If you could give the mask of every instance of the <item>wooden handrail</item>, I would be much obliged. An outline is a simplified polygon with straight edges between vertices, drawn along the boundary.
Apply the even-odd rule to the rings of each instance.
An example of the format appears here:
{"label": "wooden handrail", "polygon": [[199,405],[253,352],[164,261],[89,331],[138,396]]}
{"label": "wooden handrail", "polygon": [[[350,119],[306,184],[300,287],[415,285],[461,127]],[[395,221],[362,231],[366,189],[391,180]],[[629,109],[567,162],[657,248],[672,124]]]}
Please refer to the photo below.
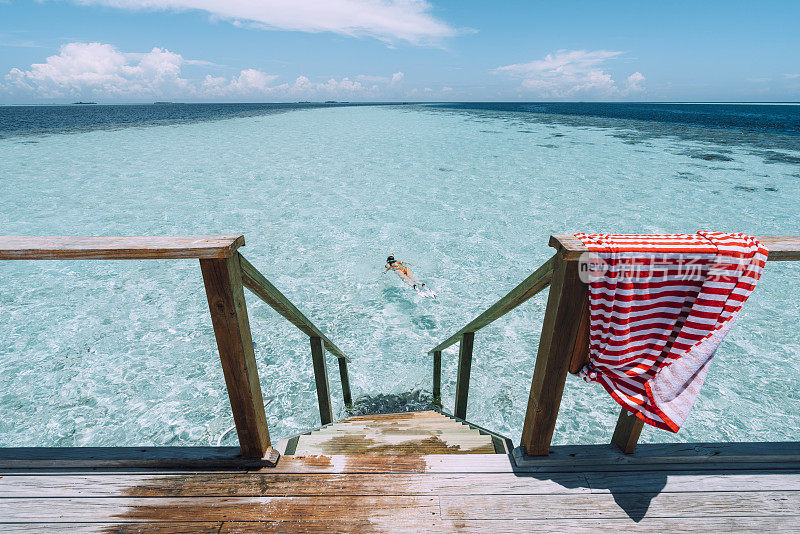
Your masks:
{"label": "wooden handrail", "polygon": [[95,236],[0,236],[0,260],[54,260],[77,259],[181,259],[226,258],[232,256],[238,248],[245,245],[243,234],[229,236],[125,236],[117,237]]}
{"label": "wooden handrail", "polygon": [[240,261],[242,269],[243,281],[244,286],[260,298],[277,312],[309,337],[318,337],[322,339],[326,350],[330,352],[337,357],[350,362],[351,360],[332,342],[301,312],[245,258],[240,255]]}
{"label": "wooden handrail", "polygon": [[429,354],[442,351],[459,341],[464,333],[469,332],[474,333],[508,313],[537,294],[549,285],[552,277],[555,256],[553,256],[507,294],[461,329],[446,340],[430,350]]}
{"label": "wooden handrail", "polygon": [[474,338],[474,333],[508,313],[540,292],[550,284],[557,256],[553,256],[513,289],[463,328],[428,352],[433,355],[433,399],[435,404],[441,405],[441,352],[460,340],[459,357],[454,415],[462,419],[466,418],[467,401],[468,395]]}
{"label": "wooden handrail", "polygon": [[330,399],[327,384],[327,372],[324,360],[323,347],[338,358],[345,404],[349,407],[352,403],[346,364],[349,359],[279,291],[236,250],[244,244],[244,235],[227,236],[91,237],[54,236],[47,237],[25,236],[0,236],[0,260],[129,259],[199,259],[214,331],[240,445],[241,456],[251,458],[258,458],[267,465],[274,465],[279,454],[270,447],[270,439],[244,295],[245,286],[310,337],[316,382],[325,391],[319,391],[321,416],[324,424],[331,421]]}
{"label": "wooden handrail", "polygon": [[[549,243],[557,252],[559,267],[551,288],[542,329],[536,363],[522,435],[521,445],[528,455],[548,455],[568,370],[577,373],[588,360],[589,340],[589,313],[587,285],[578,277],[578,265],[581,255],[589,250],[580,240],[572,235],[552,235]],[[768,261],[800,261],[800,236],[755,236],[769,250]],[[644,423],[622,409],[611,441],[624,452],[630,454],[634,451]]]}
{"label": "wooden handrail", "polygon": [[[800,260],[800,236],[753,236],[769,250],[768,261],[796,261]],[[588,249],[578,238],[573,235],[567,234],[555,234],[550,237],[549,245],[557,249],[565,260],[575,260],[580,258],[580,255],[588,251]]]}
{"label": "wooden handrail", "polygon": [[352,399],[347,368],[348,357],[332,342],[286,297],[242,255],[238,254],[241,267],[243,285],[309,337],[311,341],[312,353],[321,419],[323,425],[330,423],[332,419],[327,372],[327,367],[324,363],[323,347],[338,358],[344,403],[349,408],[352,404]]}
{"label": "wooden handrail", "polygon": [[[575,235],[556,234],[550,237],[549,245],[557,250],[555,255],[514,289],[455,334],[429,352],[433,355],[433,391],[434,403],[441,405],[441,351],[460,340],[455,414],[465,419],[474,333],[515,308],[549,285],[550,289],[520,444],[528,455],[548,455],[568,371],[577,372],[587,360],[589,345],[589,320],[588,287],[579,277],[579,258],[589,250]],[[800,261],[800,236],[755,236],[769,250],[768,261]],[[628,454],[634,451],[643,423],[622,410],[611,442]]]}

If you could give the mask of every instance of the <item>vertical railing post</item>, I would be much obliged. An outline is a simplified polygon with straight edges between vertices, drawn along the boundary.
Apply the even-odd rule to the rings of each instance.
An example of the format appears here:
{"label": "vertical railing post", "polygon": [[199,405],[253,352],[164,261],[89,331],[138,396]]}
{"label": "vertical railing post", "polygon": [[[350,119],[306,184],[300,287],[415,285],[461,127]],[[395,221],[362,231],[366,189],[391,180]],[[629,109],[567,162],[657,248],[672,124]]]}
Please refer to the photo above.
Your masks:
{"label": "vertical railing post", "polygon": [[270,440],[261,389],[259,381],[244,294],[238,252],[224,259],[200,259],[200,264],[219,353],[242,454],[245,457],[264,457],[270,445]]}
{"label": "vertical railing post", "polygon": [[547,304],[522,434],[521,445],[527,454],[532,456],[548,454],[551,443],[568,370],[574,349],[585,301],[588,297],[588,287],[579,279],[578,260],[565,260],[562,253],[558,253]]}
{"label": "vertical railing post", "polygon": [[347,360],[344,358],[337,358],[338,362],[339,369],[343,395],[344,403],[347,408],[352,408],[352,399],[350,387],[348,370],[347,365]]}
{"label": "vertical railing post", "polygon": [[622,409],[612,438],[611,443],[617,445],[624,454],[632,454],[635,450],[638,440],[643,428],[644,422],[631,413],[624,409]]}
{"label": "vertical railing post", "polygon": [[441,396],[441,365],[442,351],[433,351],[433,388],[432,392],[433,396],[433,403],[438,406],[442,407]]}
{"label": "vertical railing post", "polygon": [[474,339],[474,332],[465,332],[462,335],[459,347],[459,357],[454,414],[456,418],[466,419],[466,415],[472,358]]}
{"label": "vertical railing post", "polygon": [[310,337],[310,341],[314,374],[321,421],[321,425],[326,425],[331,423],[333,418],[331,404],[330,393],[323,341],[320,337]]}

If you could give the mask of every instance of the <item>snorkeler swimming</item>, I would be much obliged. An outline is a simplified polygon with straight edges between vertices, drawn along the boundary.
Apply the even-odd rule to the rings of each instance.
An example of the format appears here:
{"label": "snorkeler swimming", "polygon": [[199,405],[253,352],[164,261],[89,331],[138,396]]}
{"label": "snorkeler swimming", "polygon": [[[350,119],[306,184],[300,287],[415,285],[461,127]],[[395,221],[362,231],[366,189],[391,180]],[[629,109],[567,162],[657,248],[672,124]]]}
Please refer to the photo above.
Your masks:
{"label": "snorkeler swimming", "polygon": [[385,270],[383,274],[391,270],[397,273],[401,279],[415,290],[429,296],[436,297],[436,294],[426,286],[426,284],[418,282],[409,269],[408,266],[413,264],[396,260],[393,255],[389,255],[386,261]]}

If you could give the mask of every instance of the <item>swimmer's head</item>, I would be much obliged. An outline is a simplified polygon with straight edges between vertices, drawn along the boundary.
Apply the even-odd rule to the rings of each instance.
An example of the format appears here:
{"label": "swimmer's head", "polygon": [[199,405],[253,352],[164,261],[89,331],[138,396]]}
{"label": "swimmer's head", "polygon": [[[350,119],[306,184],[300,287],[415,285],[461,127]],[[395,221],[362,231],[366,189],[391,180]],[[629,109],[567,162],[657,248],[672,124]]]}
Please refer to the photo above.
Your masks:
{"label": "swimmer's head", "polygon": [[394,263],[396,261],[393,255],[389,255],[386,261],[387,261],[388,264]]}

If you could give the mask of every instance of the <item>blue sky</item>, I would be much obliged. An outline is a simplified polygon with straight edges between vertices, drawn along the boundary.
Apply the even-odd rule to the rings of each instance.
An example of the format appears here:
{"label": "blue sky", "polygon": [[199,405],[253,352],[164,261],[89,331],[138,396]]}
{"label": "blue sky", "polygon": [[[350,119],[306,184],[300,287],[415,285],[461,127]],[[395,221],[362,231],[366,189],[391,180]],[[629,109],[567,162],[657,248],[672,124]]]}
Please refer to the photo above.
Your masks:
{"label": "blue sky", "polygon": [[635,1],[490,2],[419,0],[0,0],[0,103],[55,103],[86,99],[102,102],[149,102],[154,100],[259,102],[333,99],[357,101],[438,100],[473,101],[619,100],[680,101],[799,101],[800,89],[800,4],[797,0],[752,2],[724,1],[661,2]]}

